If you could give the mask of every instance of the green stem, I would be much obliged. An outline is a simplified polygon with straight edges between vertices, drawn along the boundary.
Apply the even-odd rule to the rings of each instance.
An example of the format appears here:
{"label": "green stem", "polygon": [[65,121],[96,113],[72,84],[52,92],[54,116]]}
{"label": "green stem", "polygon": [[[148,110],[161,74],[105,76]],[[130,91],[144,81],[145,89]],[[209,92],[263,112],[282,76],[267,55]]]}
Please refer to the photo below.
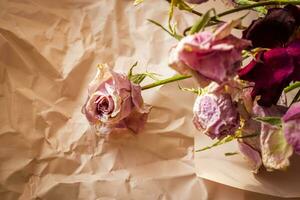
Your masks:
{"label": "green stem", "polygon": [[[193,9],[191,9],[191,13],[196,14],[194,15],[202,16],[203,14]],[[171,0],[165,0],[170,3],[171,3]]]}
{"label": "green stem", "polygon": [[[253,8],[262,6],[273,5],[288,5],[286,4],[300,5],[300,0],[271,0],[267,1],[259,2],[249,5],[246,5],[242,6],[229,10],[228,10],[217,15],[217,17],[220,17],[237,12],[244,10],[252,9]],[[213,17],[212,20],[216,19],[216,17]]]}
{"label": "green stem", "polygon": [[287,93],[295,89],[300,87],[300,82],[298,81],[289,86],[284,89],[284,92]]}
{"label": "green stem", "polygon": [[[202,15],[203,17],[203,13],[201,13],[193,9],[192,8],[190,12],[196,15],[201,17]],[[216,19],[212,19],[212,20],[217,23],[220,22],[224,22],[222,21],[221,21],[215,18]],[[171,0],[165,0],[170,3],[171,3]]]}
{"label": "green stem", "polygon": [[162,80],[157,81],[153,83],[143,86],[142,89],[143,90],[149,89],[155,87],[169,83],[174,82],[176,81],[185,79],[193,77],[190,75],[175,75],[175,76]]}
{"label": "green stem", "polygon": [[[270,1],[266,1],[254,3],[250,5],[245,5],[229,10],[226,11],[221,13],[216,16],[213,17],[209,20],[214,21],[214,22],[209,23],[209,25],[214,25],[214,23],[215,22],[223,22],[218,19],[218,18],[227,15],[237,12],[254,8],[262,6],[273,5],[288,5],[286,4],[300,5],[300,0],[268,0]],[[192,28],[190,27],[189,27],[184,30],[184,36],[186,36],[186,33]],[[203,15],[198,15],[201,16]]]}

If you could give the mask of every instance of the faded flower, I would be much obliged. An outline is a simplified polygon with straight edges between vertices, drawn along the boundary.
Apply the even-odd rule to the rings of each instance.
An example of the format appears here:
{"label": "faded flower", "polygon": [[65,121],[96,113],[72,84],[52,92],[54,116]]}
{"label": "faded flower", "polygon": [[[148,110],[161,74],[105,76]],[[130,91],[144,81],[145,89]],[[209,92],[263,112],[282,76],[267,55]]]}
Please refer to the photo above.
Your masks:
{"label": "faded flower", "polygon": [[150,107],[144,104],[141,94],[141,87],[130,82],[130,81],[125,75],[114,72],[106,65],[100,65],[96,76],[89,86],[88,93],[88,98],[82,110],[89,122],[99,128],[101,133],[109,133],[113,130],[126,128],[131,130],[137,134],[143,127],[147,119]]}
{"label": "faded flower", "polygon": [[235,75],[236,71],[240,66],[242,60],[241,51],[250,45],[249,41],[240,39],[230,34],[232,26],[225,24],[214,33],[206,31],[187,36],[180,41],[176,47],[177,48],[172,49],[170,57],[169,65],[180,73],[185,74],[190,72],[188,71],[193,71],[195,74],[218,83],[221,83],[227,80],[232,76]]}
{"label": "faded flower", "polygon": [[229,94],[218,94],[209,93],[198,96],[195,102],[193,110],[194,114],[193,121],[195,126],[198,130],[202,131],[206,134],[212,139],[216,138],[220,139],[228,135],[233,135],[238,127],[239,125],[239,115],[237,111],[236,107],[231,98]]}

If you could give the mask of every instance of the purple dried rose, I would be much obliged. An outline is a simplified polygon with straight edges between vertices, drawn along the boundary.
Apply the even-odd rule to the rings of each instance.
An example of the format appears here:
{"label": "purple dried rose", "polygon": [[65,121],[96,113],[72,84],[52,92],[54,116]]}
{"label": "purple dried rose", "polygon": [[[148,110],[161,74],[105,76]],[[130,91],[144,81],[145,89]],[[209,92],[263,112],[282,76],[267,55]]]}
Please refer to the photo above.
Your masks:
{"label": "purple dried rose", "polygon": [[231,24],[225,24],[214,33],[206,31],[187,36],[180,41],[175,49],[171,52],[169,65],[180,73],[185,74],[191,71],[200,76],[200,80],[204,78],[221,83],[225,81],[230,77],[235,74],[240,65],[241,59],[242,61],[241,51],[250,45],[249,41],[240,39],[230,34],[232,26]]}
{"label": "purple dried rose", "polygon": [[216,94],[209,93],[198,96],[195,102],[193,109],[194,115],[193,122],[195,126],[198,130],[202,131],[206,134],[212,139],[216,138],[221,139],[226,136],[235,134],[235,132],[239,125],[239,115],[237,111],[236,107],[231,98],[229,94]]}
{"label": "purple dried rose", "polygon": [[252,22],[252,23],[243,33],[243,38],[252,41],[253,47],[262,47],[266,48],[283,47],[287,43],[289,39],[300,25],[300,9],[296,6],[292,5],[288,5],[283,8],[275,8],[269,9],[267,15],[256,20]]}
{"label": "purple dried rose", "polygon": [[257,60],[253,60],[246,66],[239,71],[239,75],[240,79],[256,83],[255,84],[251,94],[252,98],[259,96],[258,104],[262,106],[271,106],[272,104],[276,104],[281,95],[282,92],[285,87],[288,86],[291,81],[296,81],[300,80],[300,39],[290,44],[285,48],[275,48],[268,51],[259,53],[256,59]]}
{"label": "purple dried rose", "polygon": [[88,98],[82,110],[89,122],[99,128],[101,133],[109,133],[115,129],[121,129],[125,128],[137,133],[142,129],[147,119],[150,107],[144,104],[141,94],[141,87],[130,82],[130,81],[125,75],[114,72],[106,65],[100,65],[96,76],[89,86],[88,93]]}
{"label": "purple dried rose", "polygon": [[296,153],[300,155],[300,102],[299,102],[292,104],[292,105],[285,114],[282,119],[283,119],[284,123],[283,124],[283,129],[285,137],[287,141],[293,148]]}

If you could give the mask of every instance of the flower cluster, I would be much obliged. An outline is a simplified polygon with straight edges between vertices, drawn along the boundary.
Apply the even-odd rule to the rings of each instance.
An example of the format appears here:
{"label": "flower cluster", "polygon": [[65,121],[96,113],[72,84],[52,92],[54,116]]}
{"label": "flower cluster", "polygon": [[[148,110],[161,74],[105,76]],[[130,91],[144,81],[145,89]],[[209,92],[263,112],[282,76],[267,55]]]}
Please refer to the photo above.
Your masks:
{"label": "flower cluster", "polygon": [[[294,5],[288,5],[281,7],[273,7],[267,10],[265,15],[255,20],[243,30],[241,39],[231,34],[233,28],[238,27],[236,22],[226,22],[214,31],[201,30],[196,32],[190,31],[189,35],[183,37],[171,51],[168,65],[181,74],[193,74],[202,89],[198,94],[193,108],[194,116],[193,123],[198,130],[211,138],[218,140],[212,146],[237,139],[240,151],[252,166],[253,171],[257,172],[262,166],[269,171],[280,169],[284,169],[289,166],[289,159],[294,152],[299,154],[300,144],[300,106],[297,95],[291,105],[278,105],[279,99],[285,97],[283,90],[291,84],[300,81],[300,42],[299,38],[300,16],[300,9]],[[253,58],[247,65],[242,60],[248,56]],[[197,2],[185,1],[192,3],[202,3],[202,1]],[[206,147],[197,151],[210,149]],[[206,23],[203,21],[195,26]],[[194,26],[190,30],[195,30]]]}
{"label": "flower cluster", "polygon": [[[263,167],[269,171],[285,169],[290,165],[289,159],[293,153],[300,154],[300,92],[298,92],[290,103],[286,100],[286,93],[300,87],[300,7],[300,2],[294,1],[290,3],[286,0],[268,1],[234,1],[235,8],[218,14],[212,9],[202,14],[192,8],[189,4],[201,4],[209,0],[170,0],[169,25],[167,29],[151,19],[151,22],[161,27],[169,34],[179,41],[170,51],[169,66],[180,74],[164,80],[156,80],[154,73],[132,74],[132,67],[127,75],[114,72],[106,65],[99,65],[96,77],[89,85],[88,98],[82,109],[88,121],[101,133],[112,133],[122,128],[137,133],[142,130],[149,114],[151,106],[145,104],[141,94],[142,89],[147,89],[171,82],[192,77],[196,79],[199,88],[185,88],[185,90],[195,92],[197,96],[193,106],[193,121],[195,128],[217,142],[210,146],[196,151],[199,152],[234,140],[238,142],[240,152],[249,162],[254,172],[258,172]],[[172,24],[172,18],[175,7],[202,16],[193,26],[189,27],[180,35]],[[252,22],[248,27],[244,27],[242,23],[243,18],[226,22],[222,21],[222,16],[247,9],[253,9],[261,13],[260,17]],[[140,85],[147,76],[155,80],[154,83],[141,87]],[[233,29],[243,29],[240,37],[233,35]],[[140,3],[144,0],[136,0],[135,5]]]}

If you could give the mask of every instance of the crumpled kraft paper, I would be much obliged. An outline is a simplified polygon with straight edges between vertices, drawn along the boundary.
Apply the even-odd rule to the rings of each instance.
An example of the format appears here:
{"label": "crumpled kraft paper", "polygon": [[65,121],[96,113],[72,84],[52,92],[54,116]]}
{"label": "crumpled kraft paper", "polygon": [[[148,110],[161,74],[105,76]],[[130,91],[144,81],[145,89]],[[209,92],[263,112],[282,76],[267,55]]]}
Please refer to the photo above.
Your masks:
{"label": "crumpled kraft paper", "polygon": [[[192,125],[186,122],[185,114],[181,109],[173,110],[171,101],[174,97],[169,87],[144,92],[147,103],[152,104],[153,108],[145,132],[139,135],[125,134],[106,138],[98,136],[81,113],[81,107],[87,98],[87,85],[94,75],[97,63],[108,63],[118,71],[127,72],[131,65],[138,60],[140,72],[148,69],[168,76],[175,73],[167,67],[159,65],[167,58],[168,50],[173,40],[156,28],[146,22],[146,18],[161,18],[167,20],[167,4],[163,3],[165,12],[157,13],[146,8],[134,8],[131,1],[9,1],[1,2],[0,33],[0,72],[1,76],[0,99],[1,108],[0,121],[0,199],[119,199],[192,199],[205,198],[204,185],[196,176],[192,160],[193,136],[187,131]],[[180,101],[190,101],[189,95],[176,98]],[[160,52],[155,48],[160,45]],[[171,86],[173,91],[177,86]],[[145,34],[150,29],[151,33]]]}
{"label": "crumpled kraft paper", "polygon": [[[81,113],[81,106],[86,100],[88,83],[94,77],[97,63],[107,63],[116,70],[126,73],[135,60],[140,62],[137,71],[153,71],[167,77],[176,73],[167,67],[168,49],[177,43],[158,28],[148,23],[145,19],[150,18],[167,24],[168,4],[160,0],[146,1],[144,5],[137,7],[132,7],[132,1],[126,0],[62,0],[0,0],[0,184],[0,200],[15,199],[25,200],[32,199],[58,199],[62,200],[89,199],[152,199],[230,199],[234,197],[241,199],[264,199],[272,197],[232,188],[224,185],[198,178],[195,171],[193,150],[195,130],[191,122],[192,115],[191,108],[195,97],[191,94],[179,91],[176,83],[143,92],[144,100],[153,106],[145,131],[137,136],[128,133],[103,137],[95,133]],[[176,15],[179,27],[183,27],[194,17]],[[217,178],[205,177],[211,180],[239,187],[229,182],[227,183]],[[193,81],[180,82],[185,86],[193,86]],[[154,10],[152,3],[158,4]]]}

